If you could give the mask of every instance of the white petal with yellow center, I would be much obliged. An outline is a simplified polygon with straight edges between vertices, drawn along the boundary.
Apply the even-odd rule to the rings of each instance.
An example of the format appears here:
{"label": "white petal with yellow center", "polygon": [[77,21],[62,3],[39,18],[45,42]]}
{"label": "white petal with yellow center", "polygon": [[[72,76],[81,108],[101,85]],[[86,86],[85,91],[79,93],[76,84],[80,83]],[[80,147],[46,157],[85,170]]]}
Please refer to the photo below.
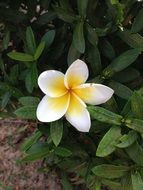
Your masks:
{"label": "white petal with yellow center", "polygon": [[65,81],[64,79],[65,85],[68,88],[72,88],[78,85],[85,83],[85,82],[87,79],[89,74],[87,66],[84,62],[78,59],[79,60],[77,60],[71,64],[71,65],[68,69],[65,75]]}
{"label": "white petal with yellow center", "polygon": [[70,99],[70,95],[68,93],[62,96],[57,98],[54,98],[48,97],[46,94],[43,98],[39,104],[37,110],[37,117],[39,121],[44,122],[50,122],[60,119],[66,112],[68,108]]}
{"label": "white petal with yellow center", "polygon": [[76,95],[72,94],[71,94],[69,107],[67,111],[65,117],[66,115],[66,118],[71,124],[72,125],[79,131],[84,132],[88,132],[90,128],[91,124],[90,116],[89,113],[86,108],[85,105]]}
{"label": "white petal with yellow center", "polygon": [[52,70],[48,70],[50,71],[46,71],[42,73],[41,73],[38,79],[38,84],[41,90],[47,95],[51,97],[57,97],[61,96],[65,94],[67,90],[64,84],[64,74],[58,71]]}
{"label": "white petal with yellow center", "polygon": [[86,103],[93,105],[98,105],[104,103],[109,100],[112,96],[114,92],[112,89],[104,85],[98,84],[92,84],[92,83],[90,84],[86,83],[88,84],[84,84],[79,86],[74,89],[74,91],[76,94],[78,96]]}

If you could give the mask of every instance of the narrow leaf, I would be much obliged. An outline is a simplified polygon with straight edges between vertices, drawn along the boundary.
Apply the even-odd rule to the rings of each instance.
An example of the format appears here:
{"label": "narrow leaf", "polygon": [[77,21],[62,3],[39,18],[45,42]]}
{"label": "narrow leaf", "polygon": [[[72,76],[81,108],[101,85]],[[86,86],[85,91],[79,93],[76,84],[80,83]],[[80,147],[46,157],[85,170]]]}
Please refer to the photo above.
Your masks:
{"label": "narrow leaf", "polygon": [[134,92],[133,96],[131,98],[131,109],[134,114],[135,117],[139,119],[143,119],[143,98],[138,92]]}
{"label": "narrow leaf", "polygon": [[122,116],[119,115],[105,109],[101,107],[93,106],[89,106],[88,109],[90,113],[92,118],[97,120],[103,122],[110,124],[121,125],[122,121]]}
{"label": "narrow leaf", "polygon": [[57,146],[58,146],[62,138],[63,132],[63,123],[60,119],[59,121],[52,122],[50,128],[50,134],[53,141],[56,147]]}
{"label": "narrow leaf", "polygon": [[136,131],[141,133],[142,135],[143,131],[143,120],[135,119],[131,118],[127,118],[125,121],[125,125],[130,128]]}
{"label": "narrow leaf", "polygon": [[83,28],[84,24],[83,22],[78,22],[75,27],[73,35],[73,44],[74,46],[79,52],[84,53],[85,49],[85,45],[84,32]]}
{"label": "narrow leaf", "polygon": [[77,0],[77,3],[79,15],[83,16],[84,18],[86,15],[86,13],[88,4],[88,0],[83,0],[85,1],[81,0]]}
{"label": "narrow leaf", "polygon": [[116,145],[118,144],[119,140],[119,139],[121,136],[121,128],[116,126],[113,126],[104,136],[100,142],[97,149],[96,154],[96,156],[103,157],[104,157],[110,154],[114,151],[116,150]]}
{"label": "narrow leaf", "polygon": [[43,51],[45,47],[45,42],[44,41],[40,43],[37,48],[34,55],[34,59],[37,60],[39,58]]}
{"label": "narrow leaf", "polygon": [[111,179],[119,178],[125,175],[126,173],[129,169],[128,167],[124,166],[120,166],[105,164],[101,165],[99,165],[94,167],[93,169],[92,167],[92,172],[96,175],[100,177]]}
{"label": "narrow leaf", "polygon": [[34,34],[31,27],[29,27],[31,26],[27,27],[26,32],[26,40],[29,52],[30,52],[30,54],[34,55],[36,48],[36,44]]}
{"label": "narrow leaf", "polygon": [[106,78],[108,78],[114,75],[115,73],[123,70],[133,63],[137,58],[141,52],[140,49],[133,49],[129,50],[123,53],[112,61],[110,65],[104,69],[103,74]]}
{"label": "narrow leaf", "polygon": [[28,62],[33,61],[34,61],[34,57],[31,55],[25,53],[15,52],[11,52],[7,54],[10,58],[18,61],[23,61],[25,62],[30,61]]}
{"label": "narrow leaf", "polygon": [[32,145],[38,141],[38,140],[42,135],[40,131],[36,131],[34,134],[33,133],[31,137],[26,139],[24,142],[23,144],[22,142],[21,149],[23,151],[27,151]]}
{"label": "narrow leaf", "polygon": [[143,166],[143,148],[136,142],[133,144],[127,148],[126,147],[126,151],[131,159],[137,164]]}
{"label": "narrow leaf", "polygon": [[143,29],[143,22],[142,24],[143,16],[143,9],[141,9],[138,13],[132,25],[131,32],[134,33],[141,32],[139,31]]}
{"label": "narrow leaf", "polygon": [[118,144],[116,144],[116,147],[123,148],[129,147],[131,145],[135,142],[138,137],[137,133],[134,131],[129,131],[129,133],[124,135],[118,140],[122,141]]}
{"label": "narrow leaf", "polygon": [[127,100],[132,96],[133,92],[131,89],[124,85],[120,83],[115,81],[111,81],[108,85],[113,89],[115,94],[120,97]]}
{"label": "narrow leaf", "polygon": [[133,190],[143,190],[143,181],[139,172],[135,172],[135,173],[131,175],[132,180]]}

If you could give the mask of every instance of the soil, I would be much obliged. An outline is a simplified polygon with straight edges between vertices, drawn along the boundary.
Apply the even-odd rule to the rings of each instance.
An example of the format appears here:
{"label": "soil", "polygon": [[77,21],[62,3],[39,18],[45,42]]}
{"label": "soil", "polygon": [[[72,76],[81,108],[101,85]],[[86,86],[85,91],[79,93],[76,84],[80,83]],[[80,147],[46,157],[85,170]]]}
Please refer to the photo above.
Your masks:
{"label": "soil", "polygon": [[20,146],[26,137],[30,136],[35,129],[35,127],[31,125],[24,123],[26,124],[19,125],[20,122],[18,121],[17,120],[15,124],[13,121],[11,122],[0,121],[1,125],[0,126],[0,190],[61,190],[60,180],[59,177],[56,172],[52,172],[47,174],[41,173],[36,170],[41,167],[42,163],[43,162],[39,161],[34,163],[23,164],[19,164],[18,160],[20,160],[22,156],[22,152],[20,150]]}

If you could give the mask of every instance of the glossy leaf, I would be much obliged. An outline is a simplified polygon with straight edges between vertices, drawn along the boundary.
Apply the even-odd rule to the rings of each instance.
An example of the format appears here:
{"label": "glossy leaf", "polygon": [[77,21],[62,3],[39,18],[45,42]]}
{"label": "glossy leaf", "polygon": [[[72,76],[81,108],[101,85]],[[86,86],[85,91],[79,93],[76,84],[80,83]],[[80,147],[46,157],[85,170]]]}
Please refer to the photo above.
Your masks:
{"label": "glossy leaf", "polygon": [[41,55],[45,47],[45,42],[44,41],[40,43],[37,48],[34,55],[34,59],[37,60]]}
{"label": "glossy leaf", "polygon": [[121,125],[122,123],[122,116],[119,115],[105,109],[101,107],[93,106],[89,106],[88,109],[90,113],[92,118],[102,122],[109,123],[107,124]]}
{"label": "glossy leaf", "polygon": [[45,47],[47,48],[53,43],[55,36],[56,33],[55,30],[51,30],[47,32],[46,32],[43,37],[42,36],[41,42],[45,42]]}
{"label": "glossy leaf", "polygon": [[109,131],[104,135],[99,144],[96,152],[96,155],[100,157],[104,157],[110,154],[116,150],[116,146],[118,143],[121,136],[121,127],[114,126],[112,127],[111,127]]}
{"label": "glossy leaf", "polygon": [[29,62],[34,61],[34,57],[32,55],[24,53],[16,52],[11,52],[7,54],[11,59],[24,62]]}

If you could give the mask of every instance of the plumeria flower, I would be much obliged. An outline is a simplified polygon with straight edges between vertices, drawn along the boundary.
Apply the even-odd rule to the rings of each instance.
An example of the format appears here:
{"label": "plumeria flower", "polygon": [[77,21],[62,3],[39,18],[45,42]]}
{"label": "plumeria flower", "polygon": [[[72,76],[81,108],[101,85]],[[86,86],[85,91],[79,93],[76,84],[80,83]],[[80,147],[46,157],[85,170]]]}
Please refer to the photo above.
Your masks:
{"label": "plumeria flower", "polygon": [[86,104],[97,105],[104,103],[110,99],[113,94],[113,90],[110,88],[104,85],[92,83],[85,83],[88,77],[89,73],[87,66],[84,62],[79,59],[73,62],[64,75],[61,71],[51,70],[45,71],[41,73],[38,79],[38,85],[45,95],[39,104],[37,110],[37,118],[42,122],[51,122],[59,119],[64,115],[71,125],[73,126],[78,130],[82,132],[88,132],[91,126],[91,122],[90,115],[86,107]]}

